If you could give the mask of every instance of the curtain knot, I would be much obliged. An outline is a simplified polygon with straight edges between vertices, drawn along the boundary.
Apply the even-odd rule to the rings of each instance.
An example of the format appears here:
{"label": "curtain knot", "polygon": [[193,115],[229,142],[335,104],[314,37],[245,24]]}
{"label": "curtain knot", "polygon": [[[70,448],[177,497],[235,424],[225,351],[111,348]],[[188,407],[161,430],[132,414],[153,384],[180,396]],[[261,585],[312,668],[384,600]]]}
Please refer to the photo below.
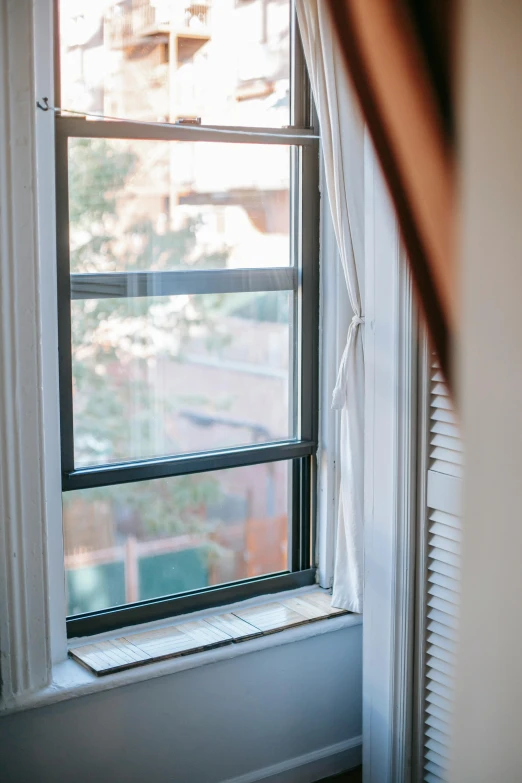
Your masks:
{"label": "curtain knot", "polygon": [[346,405],[346,388],[347,380],[348,360],[350,355],[350,351],[353,350],[354,340],[358,327],[366,322],[364,317],[358,314],[354,314],[349,325],[346,344],[340,362],[336,384],[332,396],[332,408],[335,410],[340,410]]}

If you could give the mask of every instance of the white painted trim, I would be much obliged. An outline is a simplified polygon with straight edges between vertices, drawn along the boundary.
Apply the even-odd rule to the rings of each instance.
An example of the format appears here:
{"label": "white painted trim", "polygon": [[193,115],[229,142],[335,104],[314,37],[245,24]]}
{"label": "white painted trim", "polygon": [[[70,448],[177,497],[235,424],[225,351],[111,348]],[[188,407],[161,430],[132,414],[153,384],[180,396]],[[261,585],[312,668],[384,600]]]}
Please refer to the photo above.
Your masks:
{"label": "white painted trim", "polygon": [[413,596],[416,465],[416,330],[410,277],[406,267],[392,206],[368,136],[365,147],[365,264],[366,283],[365,378],[365,578],[363,640],[363,766],[365,783],[402,783],[409,779],[412,683]]}
{"label": "white painted trim", "polygon": [[318,581],[321,587],[331,588],[333,583],[334,559],[338,512],[340,477],[340,412],[332,409],[332,396],[336,383],[339,364],[346,341],[347,332],[352,313],[334,231],[324,177],[324,166],[321,166],[321,195],[320,290],[320,372],[319,395],[319,445],[317,457],[318,472],[317,543],[316,562],[318,569]]}
{"label": "white painted trim", "polygon": [[[288,644],[296,643],[327,634],[333,634],[363,624],[361,615],[347,614],[296,627],[243,642],[197,653],[154,663],[101,677],[96,676],[76,662],[69,658],[53,666],[51,683],[44,688],[19,698],[15,703],[0,706],[0,717],[27,709],[32,709],[83,696],[105,692],[113,689],[146,681],[250,654]],[[266,595],[240,603],[242,608],[266,602]],[[93,638],[99,641],[121,635],[125,629],[116,632],[101,634]],[[146,624],[143,628],[156,628],[172,624],[172,619]],[[204,610],[190,616],[194,619],[211,614],[215,610]],[[84,638],[71,641],[71,647],[85,644]],[[292,591],[290,595],[298,595],[310,589],[303,588],[297,591]],[[240,605],[230,605],[232,611]]]}
{"label": "white painted trim", "polygon": [[415,613],[415,576],[417,504],[418,376],[418,320],[414,297],[413,284],[402,245],[398,236],[398,310],[397,314],[398,362],[395,381],[397,390],[396,405],[396,435],[397,461],[395,466],[396,492],[395,504],[396,522],[395,552],[393,565],[395,569],[393,670],[392,767],[392,782],[405,783],[409,779],[412,750],[412,725]]}
{"label": "white painted trim", "polygon": [[48,381],[47,355],[42,345],[42,321],[49,316],[49,303],[44,300],[50,284],[39,244],[38,223],[42,218],[37,201],[35,175],[38,152],[35,101],[33,19],[33,2],[29,0],[0,0],[0,115],[2,126],[0,133],[0,270],[1,288],[0,327],[0,452],[2,456],[0,474],[0,646],[2,673],[2,704],[13,703],[48,684],[51,676],[50,621],[48,600],[47,525],[51,509],[48,505],[46,460],[49,455],[47,434],[48,414],[41,394]]}
{"label": "white painted trim", "polygon": [[319,779],[352,769],[361,764],[362,746],[362,736],[357,736],[352,738],[270,766],[224,781],[224,783],[254,783],[261,781],[276,783],[313,783]]}
{"label": "white painted trim", "polygon": [[412,767],[411,778],[413,782],[423,778],[424,759],[424,723],[426,698],[425,681],[425,656],[426,620],[425,604],[427,569],[427,529],[428,516],[427,487],[429,443],[429,410],[430,390],[429,361],[430,355],[426,331],[422,327],[420,331],[419,368],[418,412],[419,424],[418,428],[417,509],[418,518],[417,526],[415,596],[414,668],[412,724]]}
{"label": "white painted trim", "polygon": [[53,97],[52,0],[0,0],[0,115],[3,127],[0,136],[0,265],[2,303],[0,310],[0,451],[2,455],[0,482],[0,642],[2,689],[0,708],[5,709],[23,702],[50,684],[52,665],[66,658],[65,601],[61,515],[61,489],[59,436],[54,173],[54,123],[52,114],[36,111],[36,95]]}
{"label": "white painted trim", "polygon": [[[36,110],[36,173],[38,248],[41,273],[38,292],[41,316],[39,323],[42,363],[43,446],[42,465],[47,509],[46,516],[42,521],[46,527],[47,549],[47,591],[49,607],[49,629],[52,664],[63,661],[67,654],[65,577],[63,543],[60,441],[57,297],[56,239],[55,157],[54,117],[50,114]],[[35,98],[47,97],[53,101],[54,87],[53,0],[33,0],[35,92]]]}

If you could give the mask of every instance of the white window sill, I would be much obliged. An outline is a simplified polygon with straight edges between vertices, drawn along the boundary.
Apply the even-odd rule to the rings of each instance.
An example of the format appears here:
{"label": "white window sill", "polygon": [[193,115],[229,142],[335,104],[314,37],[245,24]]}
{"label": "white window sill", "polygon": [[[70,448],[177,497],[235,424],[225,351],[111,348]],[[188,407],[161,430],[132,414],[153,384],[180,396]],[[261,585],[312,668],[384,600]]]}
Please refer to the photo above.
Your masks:
{"label": "white window sill", "polygon": [[[16,704],[0,705],[0,716],[28,709],[39,707],[82,696],[110,690],[117,687],[136,683],[180,672],[286,644],[296,642],[362,624],[362,615],[343,614],[338,616],[286,629],[282,631],[243,642],[150,664],[101,677],[97,677],[78,663],[69,658],[54,666],[51,684],[37,692],[28,695]],[[257,605],[267,601],[267,597],[264,596],[228,606],[227,610]],[[171,619],[140,626],[140,629],[158,628],[173,624]],[[120,637],[125,629],[121,629],[115,632],[103,634],[90,639],[100,640]],[[210,614],[216,610],[207,610],[184,616],[183,620],[200,618]],[[311,588],[303,588],[285,593],[285,596],[298,595],[307,592]],[[71,640],[70,647],[85,645],[86,638]],[[278,594],[269,597],[277,601]]]}

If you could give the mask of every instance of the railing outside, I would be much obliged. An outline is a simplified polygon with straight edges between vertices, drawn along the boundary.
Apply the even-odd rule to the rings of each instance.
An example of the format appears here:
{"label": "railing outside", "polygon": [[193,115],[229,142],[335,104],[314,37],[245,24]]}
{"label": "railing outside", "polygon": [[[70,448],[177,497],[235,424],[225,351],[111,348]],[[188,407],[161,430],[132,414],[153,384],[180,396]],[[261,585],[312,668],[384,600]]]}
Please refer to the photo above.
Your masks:
{"label": "railing outside", "polygon": [[145,38],[164,32],[168,32],[172,29],[182,32],[209,34],[211,11],[211,1],[197,3],[185,2],[173,2],[173,0],[134,0],[131,7],[118,10],[114,7],[106,18],[105,29],[112,48],[125,48],[141,42]]}

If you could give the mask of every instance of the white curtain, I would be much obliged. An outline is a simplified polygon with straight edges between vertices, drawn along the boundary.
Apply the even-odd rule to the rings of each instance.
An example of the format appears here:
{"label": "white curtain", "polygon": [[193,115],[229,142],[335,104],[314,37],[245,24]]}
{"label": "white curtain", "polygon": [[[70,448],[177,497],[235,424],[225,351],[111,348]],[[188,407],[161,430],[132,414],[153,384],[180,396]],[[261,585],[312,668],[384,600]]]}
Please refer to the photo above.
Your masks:
{"label": "white curtain", "polygon": [[364,270],[364,170],[363,165],[364,126],[352,97],[339,48],[324,0],[295,0],[305,56],[320,122],[327,188],[337,242],[353,316],[348,331],[346,344],[340,364],[336,386],[333,393],[333,406],[341,411],[341,450],[339,507],[332,604],[359,613],[363,605],[363,540],[364,387],[363,318],[361,292]]}

